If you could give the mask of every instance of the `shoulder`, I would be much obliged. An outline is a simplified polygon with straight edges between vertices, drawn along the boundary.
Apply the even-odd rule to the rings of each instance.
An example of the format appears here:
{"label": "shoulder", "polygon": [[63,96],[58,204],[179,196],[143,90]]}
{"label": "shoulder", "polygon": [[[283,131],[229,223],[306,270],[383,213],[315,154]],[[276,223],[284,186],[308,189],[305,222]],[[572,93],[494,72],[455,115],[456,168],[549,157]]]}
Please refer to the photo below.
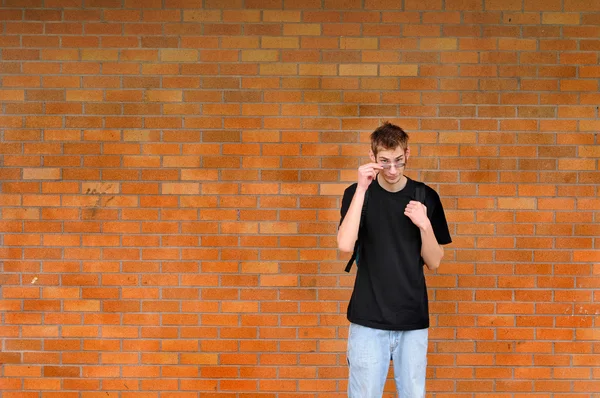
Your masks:
{"label": "shoulder", "polygon": [[415,191],[415,193],[417,189],[424,189],[425,193],[424,198],[425,198],[424,202],[427,207],[431,210],[441,205],[441,200],[439,195],[436,190],[431,187],[425,183],[420,181],[413,180]]}
{"label": "shoulder", "polygon": [[352,184],[346,188],[345,189],[344,194],[350,193],[354,194],[355,190],[356,191],[358,183],[354,183]]}
{"label": "shoulder", "polygon": [[438,195],[437,191],[428,185],[424,183],[422,183],[424,186],[426,190],[427,196],[434,198],[438,201],[440,200],[439,193]]}
{"label": "shoulder", "polygon": [[342,198],[342,207],[348,207],[356,191],[357,187],[357,183],[354,183],[346,188],[344,191]]}
{"label": "shoulder", "polygon": [[431,187],[422,181],[412,180],[416,189],[418,189],[421,187],[426,190],[425,191],[427,196],[435,197],[439,198],[439,196],[437,192]]}

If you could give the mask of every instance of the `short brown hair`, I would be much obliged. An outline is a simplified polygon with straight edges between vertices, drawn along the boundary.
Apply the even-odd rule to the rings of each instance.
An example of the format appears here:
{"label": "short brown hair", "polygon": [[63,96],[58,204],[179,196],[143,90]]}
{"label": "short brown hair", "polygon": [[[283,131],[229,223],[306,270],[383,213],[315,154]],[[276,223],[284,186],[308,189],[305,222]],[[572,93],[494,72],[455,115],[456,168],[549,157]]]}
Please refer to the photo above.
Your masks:
{"label": "short brown hair", "polygon": [[385,121],[381,126],[376,129],[371,135],[371,148],[374,155],[377,155],[378,149],[388,150],[400,147],[405,151],[408,147],[408,134],[400,127]]}

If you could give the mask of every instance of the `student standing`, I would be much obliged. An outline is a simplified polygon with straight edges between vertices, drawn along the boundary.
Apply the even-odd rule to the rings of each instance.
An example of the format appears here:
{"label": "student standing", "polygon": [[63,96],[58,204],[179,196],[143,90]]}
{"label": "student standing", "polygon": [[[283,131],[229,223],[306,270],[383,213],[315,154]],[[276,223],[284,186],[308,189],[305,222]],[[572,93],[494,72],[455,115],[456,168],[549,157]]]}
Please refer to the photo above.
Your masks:
{"label": "student standing", "polygon": [[429,317],[427,292],[423,267],[437,269],[444,254],[443,245],[452,243],[441,201],[436,191],[422,183],[408,178],[404,174],[410,155],[407,132],[395,125],[386,122],[371,134],[370,162],[358,168],[358,181],[346,189],[342,200],[341,219],[337,239],[339,250],[356,253],[357,272],[353,291],[346,315],[350,323],[347,356],[349,368],[348,398],[381,398],[391,359],[393,364],[394,376],[399,398],[422,398],[425,394]]}

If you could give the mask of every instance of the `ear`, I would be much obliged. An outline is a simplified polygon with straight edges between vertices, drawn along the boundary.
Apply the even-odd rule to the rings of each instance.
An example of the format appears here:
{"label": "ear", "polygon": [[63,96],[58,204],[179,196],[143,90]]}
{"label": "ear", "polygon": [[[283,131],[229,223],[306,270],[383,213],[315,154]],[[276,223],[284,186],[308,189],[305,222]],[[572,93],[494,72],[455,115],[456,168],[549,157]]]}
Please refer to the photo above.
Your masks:
{"label": "ear", "polygon": [[407,147],[407,148],[405,152],[405,161],[407,161],[410,156],[410,147]]}
{"label": "ear", "polygon": [[371,161],[375,163],[376,161],[375,155],[372,150],[371,148],[369,151],[369,156],[371,160]]}

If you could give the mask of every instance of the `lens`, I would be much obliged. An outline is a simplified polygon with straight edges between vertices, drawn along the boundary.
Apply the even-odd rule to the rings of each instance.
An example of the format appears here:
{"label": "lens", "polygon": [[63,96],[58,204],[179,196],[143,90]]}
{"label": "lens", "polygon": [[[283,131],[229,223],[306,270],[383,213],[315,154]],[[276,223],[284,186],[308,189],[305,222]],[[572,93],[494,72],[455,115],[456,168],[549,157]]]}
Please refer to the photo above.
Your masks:
{"label": "lens", "polygon": [[393,165],[397,169],[403,168],[405,165],[405,163],[386,163],[384,164],[380,164],[383,169],[385,170],[389,170],[392,166]]}

